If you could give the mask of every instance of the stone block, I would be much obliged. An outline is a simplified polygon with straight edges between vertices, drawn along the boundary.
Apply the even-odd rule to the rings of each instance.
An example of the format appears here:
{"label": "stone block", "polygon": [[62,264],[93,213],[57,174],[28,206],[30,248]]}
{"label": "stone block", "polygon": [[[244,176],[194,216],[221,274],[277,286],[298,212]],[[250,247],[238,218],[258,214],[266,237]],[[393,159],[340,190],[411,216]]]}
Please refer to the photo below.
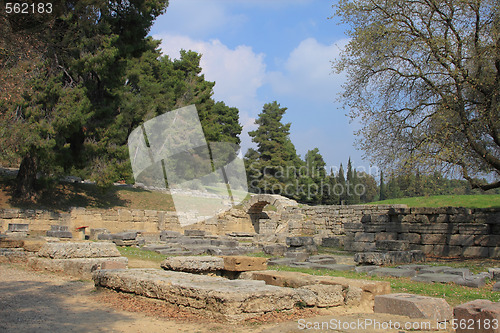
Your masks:
{"label": "stone block", "polygon": [[0,263],[19,263],[26,262],[29,256],[29,253],[22,250],[24,249],[21,248],[0,248]]}
{"label": "stone block", "polygon": [[233,248],[237,247],[240,245],[238,241],[234,240],[222,239],[213,239],[211,240],[210,241],[210,245],[217,246],[221,246]]}
{"label": "stone block", "polygon": [[377,250],[382,251],[404,251],[408,250],[409,246],[409,242],[404,240],[379,240],[381,241],[376,241],[376,246]]}
{"label": "stone block", "polygon": [[496,247],[489,247],[489,257],[492,258],[500,258],[500,246]]}
{"label": "stone block", "polygon": [[390,268],[382,267],[384,268],[379,268],[371,271],[370,270],[369,275],[376,276],[381,276],[400,277],[413,277],[417,274],[415,270],[408,269]]}
{"label": "stone block", "polygon": [[375,241],[393,240],[397,240],[398,236],[399,235],[395,232],[382,232],[380,233],[376,233],[375,236]]}
{"label": "stone block", "polygon": [[22,248],[24,245],[24,240],[20,239],[16,239],[4,237],[1,237],[0,240],[0,248]]}
{"label": "stone block", "polygon": [[46,233],[47,236],[49,237],[66,238],[72,238],[72,233],[69,231],[58,231],[48,230]]}
{"label": "stone block", "polygon": [[411,279],[413,281],[420,282],[437,283],[458,283],[464,280],[463,279],[463,278],[459,276],[454,274],[434,273],[421,273]]}
{"label": "stone block", "polygon": [[238,256],[223,256],[224,270],[229,271],[239,272],[250,271],[258,271],[267,269],[267,258],[256,257]]}
{"label": "stone block", "polygon": [[305,252],[295,251],[287,251],[285,254],[285,258],[293,259],[295,261],[301,262],[306,260],[309,256],[309,254]]}
{"label": "stone block", "polygon": [[140,240],[128,240],[114,239],[112,242],[118,246],[138,246],[140,242],[138,241]]}
{"label": "stone block", "polygon": [[418,250],[412,250],[410,251],[400,251],[378,252],[374,252],[356,253],[354,257],[354,261],[359,264],[378,265],[389,265],[406,264],[416,262],[420,262],[425,260],[425,256],[423,252]]}
{"label": "stone block", "polygon": [[475,238],[473,235],[453,234],[455,235],[451,235],[449,241],[449,245],[456,246],[471,246],[475,244]]}
{"label": "stone block", "polygon": [[119,257],[120,253],[116,247],[116,245],[112,243],[102,242],[46,242],[38,252],[38,256],[56,259],[85,258]]}
{"label": "stone block", "polygon": [[439,244],[447,244],[449,235],[448,235],[444,233],[434,233],[432,234],[424,233],[422,234],[421,235],[421,243],[425,245],[428,244],[432,245]]}
{"label": "stone block", "polygon": [[99,270],[95,272],[93,278],[96,286],[159,299],[178,306],[187,307],[194,311],[199,311],[216,318],[229,321],[240,322],[246,319],[259,316],[267,312],[280,311],[293,309],[300,298],[297,292],[290,288],[284,288],[268,285],[260,281],[238,280],[229,280],[224,278],[170,271],[165,271],[154,269],[130,269],[126,270]]}
{"label": "stone block", "polygon": [[[500,245],[500,235],[482,235],[478,236],[474,236],[474,244],[480,246],[495,247]],[[469,245],[473,245],[471,244],[466,244]]]}
{"label": "stone block", "polygon": [[396,293],[398,294],[382,295],[375,296],[374,311],[376,313],[386,313],[396,315],[406,316],[412,318],[420,318],[434,320],[438,322],[449,321],[453,318],[453,312],[451,307],[444,299],[415,295],[404,293]]}
{"label": "stone block", "polygon": [[485,234],[483,235],[485,235],[489,233],[489,227],[487,224],[467,223],[462,223],[458,225],[458,229],[460,234],[477,235]]}
{"label": "stone block", "polygon": [[286,245],[290,246],[291,247],[297,247],[311,245],[315,245],[313,237],[308,237],[304,236],[302,237],[287,237],[286,240]]}
{"label": "stone block", "polygon": [[417,244],[421,243],[421,235],[417,233],[402,233],[400,234],[399,235],[399,239],[407,241],[411,244]]}
{"label": "stone block", "polygon": [[443,270],[443,273],[448,274],[454,274],[460,276],[464,278],[471,276],[471,274],[472,274],[468,268],[451,268]]}
{"label": "stone block", "polygon": [[89,232],[89,240],[98,240],[98,236],[101,234],[109,234],[108,230],[104,228],[91,228]]}
{"label": "stone block", "polygon": [[375,240],[375,233],[360,232],[356,232],[358,233],[355,233],[354,241],[357,242],[374,242]]}
{"label": "stone block", "polygon": [[184,234],[185,236],[194,237],[202,237],[206,236],[206,231],[202,230],[184,230]]}
{"label": "stone block", "polygon": [[59,231],[66,232],[70,231],[68,226],[64,225],[53,225],[49,226],[51,227],[50,231]]}
{"label": "stone block", "polygon": [[137,236],[137,232],[119,232],[121,233],[116,233],[112,234],[112,240],[124,240],[122,241],[131,240],[135,240]]}
{"label": "stone block", "polygon": [[224,259],[219,257],[207,256],[177,256],[173,257],[169,257],[162,261],[160,265],[163,269],[168,270],[185,272],[194,273],[202,273],[215,272],[224,269]]}
{"label": "stone block", "polygon": [[35,270],[44,270],[54,272],[58,272],[86,279],[92,278],[92,271],[96,269],[95,267],[100,267],[104,262],[115,261],[127,265],[129,260],[125,257],[90,258],[55,259],[35,257],[28,258],[28,267]]}
{"label": "stone block", "polygon": [[205,253],[216,256],[236,256],[244,254],[244,253],[253,252],[252,250],[240,247],[234,248],[213,247],[208,247]]}
{"label": "stone block", "polygon": [[374,242],[349,242],[351,243],[346,243],[344,247],[345,250],[351,252],[368,252],[375,251],[376,247]]}
{"label": "stone block", "polygon": [[500,268],[490,268],[489,267],[488,272],[490,275],[492,280],[500,281]]}
{"label": "stone block", "polygon": [[281,244],[271,244],[269,245],[265,245],[263,248],[263,252],[270,255],[275,256],[283,256],[287,249],[287,248],[285,245]]}
{"label": "stone block", "polygon": [[335,237],[331,237],[323,238],[322,241],[321,246],[326,247],[336,248],[340,248],[344,246],[344,236],[339,236]]}
{"label": "stone block", "polygon": [[409,231],[412,232],[420,233],[425,234],[450,234],[457,233],[458,231],[458,227],[456,224],[450,223],[437,223],[433,224],[411,224]]}
{"label": "stone block", "polygon": [[489,257],[489,248],[487,247],[471,246],[469,247],[464,247],[462,254],[463,257],[482,257],[484,258]]}
{"label": "stone block", "polygon": [[308,303],[314,306],[321,307],[331,307],[343,305],[345,303],[343,287],[340,285],[325,285],[318,284],[314,285],[309,285],[298,288],[307,290],[312,292],[314,296],[314,301],[309,300]]}
{"label": "stone block", "polygon": [[33,239],[25,239],[22,247],[27,251],[30,252],[38,252],[43,246],[46,242],[45,240]]}
{"label": "stone block", "polygon": [[125,261],[115,261],[109,260],[101,263],[99,268],[99,265],[93,267],[93,271],[97,269],[127,269],[127,263],[126,265]]}
{"label": "stone block", "polygon": [[463,248],[460,246],[452,246],[440,244],[436,244],[438,245],[432,245],[432,249],[429,253],[436,256],[451,257],[457,257],[461,256],[463,252]]}
{"label": "stone block", "polygon": [[493,284],[492,291],[496,291],[500,292],[500,281],[498,283],[497,281],[494,285]]}
{"label": "stone block", "polygon": [[182,236],[183,235],[179,232],[172,231],[168,230],[162,230],[160,236],[160,240],[164,241],[168,240],[172,238],[178,238]]}
{"label": "stone block", "polygon": [[[496,321],[497,325],[500,321],[500,303],[495,303],[489,300],[477,299],[478,300],[471,301],[455,307],[453,312],[457,326],[456,333],[464,333],[468,332],[481,333],[500,333],[500,329],[499,325],[492,326]],[[486,325],[486,323],[490,323],[492,325]],[[464,323],[464,325],[460,325],[460,323]]]}
{"label": "stone block", "polygon": [[320,264],[337,264],[337,258],[333,256],[329,255],[312,255],[314,256],[310,256],[307,260],[308,262]]}
{"label": "stone block", "polygon": [[447,266],[427,266],[422,268],[421,268],[419,272],[422,273],[443,273],[444,271],[452,269],[451,267]]}
{"label": "stone block", "polygon": [[7,231],[12,232],[29,232],[29,224],[17,223],[10,223],[9,222]]}
{"label": "stone block", "polygon": [[475,275],[473,276],[469,276],[465,277],[457,282],[456,283],[460,285],[469,287],[474,288],[481,288],[485,286],[486,282],[486,276],[482,275]]}
{"label": "stone block", "polygon": [[291,258],[271,258],[267,263],[268,266],[272,266],[289,265],[295,262],[295,259]]}
{"label": "stone block", "polygon": [[111,240],[113,239],[113,235],[109,233],[100,233],[102,234],[97,234],[97,240]]}

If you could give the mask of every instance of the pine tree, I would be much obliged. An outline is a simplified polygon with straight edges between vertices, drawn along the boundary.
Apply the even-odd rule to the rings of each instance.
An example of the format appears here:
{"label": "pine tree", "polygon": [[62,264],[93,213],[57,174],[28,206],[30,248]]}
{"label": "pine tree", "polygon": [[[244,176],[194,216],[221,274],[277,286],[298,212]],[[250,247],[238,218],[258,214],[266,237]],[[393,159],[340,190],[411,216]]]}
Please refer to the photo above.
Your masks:
{"label": "pine tree", "polygon": [[262,111],[259,115],[255,122],[259,127],[255,130],[248,133],[255,144],[256,142],[258,157],[253,150],[246,153],[247,167],[249,167],[248,162],[253,160],[254,170],[249,170],[252,177],[249,181],[255,189],[260,192],[269,193],[277,193],[291,197],[298,195],[294,191],[294,185],[297,177],[296,173],[301,163],[298,157],[294,146],[289,137],[290,123],[282,124],[282,118],[287,108],[281,108],[277,101],[265,104]]}

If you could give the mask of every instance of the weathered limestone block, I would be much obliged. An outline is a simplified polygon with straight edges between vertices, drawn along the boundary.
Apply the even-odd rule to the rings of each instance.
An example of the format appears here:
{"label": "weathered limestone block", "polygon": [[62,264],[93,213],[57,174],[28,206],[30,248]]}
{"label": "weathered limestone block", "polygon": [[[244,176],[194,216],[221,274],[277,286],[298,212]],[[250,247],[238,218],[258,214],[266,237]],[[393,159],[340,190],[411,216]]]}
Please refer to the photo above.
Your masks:
{"label": "weathered limestone block", "polygon": [[224,262],[224,270],[229,271],[237,272],[252,271],[262,271],[267,269],[267,258],[254,257],[240,256],[223,256],[222,258]]}
{"label": "weathered limestone block", "polygon": [[444,299],[403,293],[398,293],[394,294],[375,296],[374,313],[385,313],[397,315],[407,316],[411,318],[421,318],[433,320],[439,322],[452,320],[453,314],[452,309],[450,306]]}
{"label": "weathered limestone block", "polygon": [[46,242],[38,252],[38,256],[42,257],[46,257],[54,259],[87,258],[119,257],[120,253],[114,243],[102,242]]}
{"label": "weathered limestone block", "polygon": [[25,239],[24,242],[23,246],[24,250],[31,252],[38,252],[43,246],[46,242],[45,240],[39,239]]}
{"label": "weathered limestone block", "polygon": [[[500,303],[495,303],[488,300],[478,299],[458,306],[453,309],[453,311],[457,326],[456,333],[464,333],[468,332],[481,333],[500,333],[500,326],[497,324],[500,323]],[[460,323],[465,323],[461,327]]]}
{"label": "weathered limestone block", "polygon": [[[21,223],[10,223],[9,222],[7,231],[10,232],[29,232],[29,224]],[[17,213],[16,216],[17,218]]]}
{"label": "weathered limestone block", "polygon": [[380,233],[376,233],[375,236],[375,241],[393,240],[397,240],[398,236],[399,235],[395,232],[382,232]]}
{"label": "weathered limestone block", "polygon": [[472,246],[468,247],[464,247],[463,249],[462,256],[465,257],[481,257],[485,258],[489,256],[489,251],[488,247]]}
{"label": "weathered limestone block", "polygon": [[26,262],[30,255],[28,252],[24,252],[22,248],[0,248],[0,263],[13,263]]}
{"label": "weathered limestone block", "polygon": [[172,257],[167,257],[160,265],[163,269],[168,270],[185,272],[196,273],[202,273],[215,272],[224,269],[224,259],[219,257],[207,256],[174,256]]}
{"label": "weathered limestone block", "polygon": [[18,239],[9,238],[5,237],[0,237],[0,248],[22,248],[24,244],[24,240]]}
{"label": "weathered limestone block", "polygon": [[417,233],[401,233],[399,236],[400,239],[403,240],[407,241],[411,244],[417,244],[421,243],[421,235]]}
{"label": "weathered limestone block", "polygon": [[314,294],[314,298],[310,297],[307,303],[310,303],[307,305],[311,305],[319,307],[331,307],[343,305],[345,304],[344,291],[342,285],[327,285],[318,284],[314,285],[309,285],[298,288],[303,289],[310,291]]}
{"label": "weathered limestone block", "polygon": [[184,234],[185,236],[196,237],[204,237],[206,235],[206,231],[202,230],[184,230]]}
{"label": "weathered limestone block", "polygon": [[356,232],[358,233],[355,233],[354,241],[357,242],[374,242],[375,240],[375,233],[360,232]]}
{"label": "weathered limestone block", "polygon": [[300,237],[296,236],[298,237],[287,237],[286,240],[286,244],[289,246],[294,247],[298,247],[310,245],[315,245],[313,237]]}
{"label": "weathered limestone block", "polygon": [[404,251],[408,250],[409,246],[409,242],[404,240],[378,240],[380,241],[376,241],[376,246],[377,250],[384,251]]}
{"label": "weathered limestone block", "polygon": [[266,312],[292,309],[300,299],[296,291],[290,288],[284,288],[268,285],[260,281],[234,280],[187,273],[152,269],[129,269],[127,270],[97,270],[93,276],[94,282],[97,287],[103,287],[153,298],[157,298],[178,306],[188,307],[194,311],[204,312],[221,319],[229,321],[240,321],[261,315]]}
{"label": "weathered limestone block", "polygon": [[54,259],[35,257],[28,258],[28,267],[35,270],[44,270],[54,272],[59,272],[86,279],[92,278],[92,272],[96,266],[99,267],[105,262],[114,261],[122,264],[126,266],[128,263],[128,258],[124,257],[89,258]]}
{"label": "weathered limestone block", "polygon": [[285,245],[281,244],[272,244],[268,245],[265,245],[263,248],[263,252],[274,256],[283,256],[286,251],[287,247]]}
{"label": "weathered limestone block", "polygon": [[425,261],[425,255],[423,251],[417,250],[412,250],[410,251],[399,251],[377,252],[372,252],[356,253],[354,257],[354,261],[359,264],[380,265],[391,265],[411,263]]}
{"label": "weathered limestone block", "polygon": [[109,232],[107,229],[103,228],[91,228],[90,231],[89,239],[92,240],[98,240],[98,236],[101,234],[109,234]]}

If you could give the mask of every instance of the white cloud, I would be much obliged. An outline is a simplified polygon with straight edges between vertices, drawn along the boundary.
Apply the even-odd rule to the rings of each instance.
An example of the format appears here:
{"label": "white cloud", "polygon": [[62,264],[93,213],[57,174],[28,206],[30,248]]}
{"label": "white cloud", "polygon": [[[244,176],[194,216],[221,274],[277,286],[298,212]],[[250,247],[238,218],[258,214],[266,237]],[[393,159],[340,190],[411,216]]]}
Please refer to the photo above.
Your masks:
{"label": "white cloud", "polygon": [[275,92],[282,95],[290,95],[299,96],[326,102],[333,102],[345,78],[344,74],[333,74],[331,61],[339,57],[341,50],[347,44],[348,40],[344,39],[330,45],[326,45],[319,43],[315,38],[309,38],[304,40],[292,51],[284,64],[284,68],[282,71],[269,73],[268,80]]}
{"label": "white cloud", "polygon": [[216,82],[214,89],[214,99],[224,101],[227,105],[237,107],[249,112],[260,105],[257,101],[257,89],[263,85],[266,74],[266,66],[264,62],[264,54],[257,54],[253,52],[252,48],[241,44],[232,50],[218,40],[206,41],[198,41],[184,36],[162,35],[153,37],[162,39],[161,47],[164,54],[168,54],[171,58],[179,58],[179,50],[182,49],[195,51],[202,54],[201,62],[202,72],[207,80]]}

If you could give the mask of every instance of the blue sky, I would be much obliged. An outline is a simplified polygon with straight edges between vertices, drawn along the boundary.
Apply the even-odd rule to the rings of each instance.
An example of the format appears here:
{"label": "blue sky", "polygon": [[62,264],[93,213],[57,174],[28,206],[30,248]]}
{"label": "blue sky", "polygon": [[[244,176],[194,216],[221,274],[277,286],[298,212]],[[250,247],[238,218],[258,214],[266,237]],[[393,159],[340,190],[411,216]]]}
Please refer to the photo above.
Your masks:
{"label": "blue sky", "polygon": [[346,26],[338,24],[340,20],[334,16],[333,1],[325,0],[171,0],[166,13],[157,19],[150,32],[153,37],[162,40],[161,50],[173,58],[179,58],[179,49],[193,50],[202,54],[201,66],[207,80],[215,81],[214,99],[240,109],[240,122],[244,127],[241,138],[243,152],[253,145],[246,132],[255,129],[254,121],[265,103],[276,101],[288,109],[284,117],[284,122],[291,122],[291,139],[302,158],[309,149],[318,148],[328,166],[337,168],[341,162],[345,164],[350,156],[355,167],[368,169],[370,164],[362,159],[362,152],[354,148],[354,124],[350,124],[340,104],[336,102],[345,76],[332,73],[331,61],[336,59],[347,41]]}

